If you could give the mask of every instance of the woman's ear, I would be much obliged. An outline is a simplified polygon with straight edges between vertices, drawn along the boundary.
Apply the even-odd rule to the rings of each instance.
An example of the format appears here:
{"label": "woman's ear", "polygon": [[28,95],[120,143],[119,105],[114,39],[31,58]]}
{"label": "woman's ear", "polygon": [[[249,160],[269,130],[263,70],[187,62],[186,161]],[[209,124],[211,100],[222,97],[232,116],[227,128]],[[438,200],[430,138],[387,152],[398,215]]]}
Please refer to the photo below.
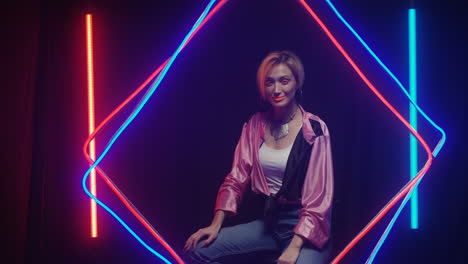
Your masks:
{"label": "woman's ear", "polygon": [[302,88],[296,88],[295,95],[296,101],[299,103],[301,103],[302,97]]}

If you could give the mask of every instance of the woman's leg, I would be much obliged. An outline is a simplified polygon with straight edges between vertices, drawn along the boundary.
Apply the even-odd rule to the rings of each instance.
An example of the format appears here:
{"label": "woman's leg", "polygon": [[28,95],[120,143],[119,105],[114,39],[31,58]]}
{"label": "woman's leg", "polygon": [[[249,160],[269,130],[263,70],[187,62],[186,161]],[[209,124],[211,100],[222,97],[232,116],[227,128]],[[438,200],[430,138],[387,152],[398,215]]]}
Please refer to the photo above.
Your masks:
{"label": "woman's leg", "polygon": [[242,255],[259,251],[270,251],[277,250],[277,244],[269,232],[265,229],[265,223],[261,220],[256,220],[251,222],[230,227],[222,228],[216,239],[209,245],[201,249],[200,245],[202,241],[199,242],[196,249],[188,254],[189,259],[195,264],[216,263],[223,263],[224,259],[238,257]]}

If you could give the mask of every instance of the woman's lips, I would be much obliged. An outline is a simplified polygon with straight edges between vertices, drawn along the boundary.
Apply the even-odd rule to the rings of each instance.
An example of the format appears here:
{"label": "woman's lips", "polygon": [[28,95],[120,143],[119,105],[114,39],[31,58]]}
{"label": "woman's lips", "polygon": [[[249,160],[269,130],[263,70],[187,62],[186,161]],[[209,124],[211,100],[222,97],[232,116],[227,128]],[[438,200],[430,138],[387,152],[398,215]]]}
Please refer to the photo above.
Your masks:
{"label": "woman's lips", "polygon": [[279,97],[273,97],[273,100],[277,102],[278,102],[284,99],[286,96],[281,96]]}

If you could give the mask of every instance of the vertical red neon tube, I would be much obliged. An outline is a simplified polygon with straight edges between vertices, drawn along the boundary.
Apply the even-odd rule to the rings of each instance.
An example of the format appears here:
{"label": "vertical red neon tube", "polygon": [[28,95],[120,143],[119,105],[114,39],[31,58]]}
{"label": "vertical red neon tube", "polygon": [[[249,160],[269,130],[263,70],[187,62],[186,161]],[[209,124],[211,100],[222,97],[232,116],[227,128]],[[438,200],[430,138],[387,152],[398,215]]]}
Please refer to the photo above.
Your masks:
{"label": "vertical red neon tube", "polygon": [[[88,113],[89,133],[90,135],[94,132],[95,128],[94,103],[94,79],[93,56],[93,49],[92,26],[92,18],[91,14],[86,14],[86,36],[87,58],[87,66],[88,100]],[[95,238],[98,236],[97,227],[97,207],[96,202],[92,199],[90,199],[91,211],[91,237]],[[93,169],[90,174],[90,185],[91,193],[96,197],[96,171]],[[90,158],[94,161],[96,158],[95,143],[94,139],[89,143],[89,148]]]}

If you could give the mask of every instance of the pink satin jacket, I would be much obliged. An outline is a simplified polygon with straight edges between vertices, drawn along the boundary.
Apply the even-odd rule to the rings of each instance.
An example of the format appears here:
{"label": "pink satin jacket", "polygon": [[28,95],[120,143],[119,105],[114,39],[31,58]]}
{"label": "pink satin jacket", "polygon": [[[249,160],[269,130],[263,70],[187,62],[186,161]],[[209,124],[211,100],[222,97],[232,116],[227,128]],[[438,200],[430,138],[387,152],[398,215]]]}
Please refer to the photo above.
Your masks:
{"label": "pink satin jacket", "polygon": [[[299,216],[299,221],[293,230],[295,234],[302,236],[321,249],[328,240],[330,235],[330,227],[333,192],[333,172],[332,157],[329,133],[326,124],[318,117],[305,111],[300,106],[303,116],[302,135],[308,143],[313,145],[306,175],[304,181],[301,200],[302,206]],[[223,210],[235,215],[243,195],[250,182],[252,192],[270,195],[265,176],[259,161],[259,149],[264,140],[266,120],[264,113],[256,113],[243,127],[241,135],[235,150],[232,169],[221,186],[218,193],[215,210]],[[318,121],[323,132],[323,136],[316,136],[311,126],[309,119]]]}

